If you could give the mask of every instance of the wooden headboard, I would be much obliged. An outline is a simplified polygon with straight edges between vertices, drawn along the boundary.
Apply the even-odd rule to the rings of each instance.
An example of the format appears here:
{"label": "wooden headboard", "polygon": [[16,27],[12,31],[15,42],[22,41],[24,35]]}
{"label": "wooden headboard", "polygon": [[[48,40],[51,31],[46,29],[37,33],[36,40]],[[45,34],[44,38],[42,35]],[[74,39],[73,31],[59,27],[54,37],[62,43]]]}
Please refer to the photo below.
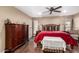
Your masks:
{"label": "wooden headboard", "polygon": [[60,25],[54,24],[45,24],[47,25],[42,25],[42,30],[45,31],[59,31],[60,29]]}

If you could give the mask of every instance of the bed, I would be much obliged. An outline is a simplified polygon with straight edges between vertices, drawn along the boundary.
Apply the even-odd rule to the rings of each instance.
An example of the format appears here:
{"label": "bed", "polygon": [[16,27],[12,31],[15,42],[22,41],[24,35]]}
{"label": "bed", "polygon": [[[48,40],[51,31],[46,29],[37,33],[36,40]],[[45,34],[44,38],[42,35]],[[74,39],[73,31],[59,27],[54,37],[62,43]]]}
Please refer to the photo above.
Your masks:
{"label": "bed", "polygon": [[[58,28],[61,27],[59,25],[46,25],[45,26],[43,25],[43,28],[42,28],[44,30],[40,31],[40,33],[38,33],[38,35],[35,37],[34,42],[35,44],[38,44],[40,41],[42,45],[42,50],[44,50],[45,48],[47,48],[47,51],[49,49],[49,51],[51,51],[51,49],[54,49],[57,50],[58,49],[58,50],[61,49],[62,50],[63,49],[63,51],[66,51],[66,47],[67,45],[70,45],[70,46],[78,46],[77,42],[70,36],[71,35],[65,32],[62,31],[58,31],[61,30]],[[47,28],[46,27],[47,27]],[[51,27],[51,28],[50,27]],[[50,28],[50,29],[49,29]]]}
{"label": "bed", "polygon": [[[68,33],[60,31],[42,31],[35,37],[34,41],[37,45],[39,42],[45,41],[44,40],[48,42],[48,40],[51,41],[50,39],[46,40],[48,39],[43,39],[48,36],[48,37],[52,38],[53,37],[58,37],[62,38],[63,43],[62,43],[63,45],[65,41],[66,45],[64,45],[63,49],[64,47],[67,48],[64,46],[68,45],[73,46],[78,46],[77,42],[71,37]],[[57,42],[56,39],[52,39],[52,42]],[[57,44],[55,43],[51,46],[55,45],[53,46],[58,47],[54,44]],[[60,43],[61,40],[59,39],[58,39]],[[47,43],[46,45],[48,45],[50,47]],[[64,41],[63,42],[63,40],[64,40]],[[45,44],[44,43],[44,45],[45,45]],[[60,45],[61,45],[62,44],[60,44]],[[43,46],[43,48],[44,48],[44,47]],[[65,52],[65,49],[64,50]]]}

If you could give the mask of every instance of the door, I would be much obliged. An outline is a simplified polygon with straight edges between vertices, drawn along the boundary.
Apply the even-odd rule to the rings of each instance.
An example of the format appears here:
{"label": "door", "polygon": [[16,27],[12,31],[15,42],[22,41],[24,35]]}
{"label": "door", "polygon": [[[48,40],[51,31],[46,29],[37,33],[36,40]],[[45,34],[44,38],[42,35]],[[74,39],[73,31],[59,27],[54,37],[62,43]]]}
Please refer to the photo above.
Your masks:
{"label": "door", "polygon": [[37,30],[38,32],[38,20],[34,20],[33,23],[34,21],[34,27],[33,36],[35,36],[36,32]]}

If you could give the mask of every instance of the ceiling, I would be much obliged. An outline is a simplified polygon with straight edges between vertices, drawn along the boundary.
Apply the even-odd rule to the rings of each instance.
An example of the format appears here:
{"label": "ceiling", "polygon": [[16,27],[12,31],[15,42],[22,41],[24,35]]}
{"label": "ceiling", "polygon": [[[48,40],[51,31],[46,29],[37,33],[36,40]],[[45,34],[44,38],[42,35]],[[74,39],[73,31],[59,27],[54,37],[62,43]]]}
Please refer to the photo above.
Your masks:
{"label": "ceiling", "polygon": [[[79,6],[62,6],[62,8],[58,10],[63,11],[60,13],[53,12],[51,15],[47,12],[44,11],[49,11],[45,8],[47,7],[51,7],[49,6],[17,6],[14,8],[16,8],[25,13],[32,17],[40,17],[53,16],[64,16],[71,15],[75,14],[79,12]],[[56,7],[58,6],[53,6]]]}

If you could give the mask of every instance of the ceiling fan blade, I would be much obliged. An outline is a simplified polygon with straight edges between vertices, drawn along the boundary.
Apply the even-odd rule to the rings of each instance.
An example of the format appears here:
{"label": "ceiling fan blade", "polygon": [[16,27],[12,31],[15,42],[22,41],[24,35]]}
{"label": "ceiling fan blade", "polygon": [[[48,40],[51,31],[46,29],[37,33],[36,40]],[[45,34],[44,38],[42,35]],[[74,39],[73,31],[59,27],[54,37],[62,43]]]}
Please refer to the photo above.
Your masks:
{"label": "ceiling fan blade", "polygon": [[56,6],[55,10],[63,7],[61,6],[57,7]]}
{"label": "ceiling fan blade", "polygon": [[50,14],[52,14],[52,11],[50,11]]}
{"label": "ceiling fan blade", "polygon": [[60,11],[56,11],[56,10],[53,12],[62,12]]}

